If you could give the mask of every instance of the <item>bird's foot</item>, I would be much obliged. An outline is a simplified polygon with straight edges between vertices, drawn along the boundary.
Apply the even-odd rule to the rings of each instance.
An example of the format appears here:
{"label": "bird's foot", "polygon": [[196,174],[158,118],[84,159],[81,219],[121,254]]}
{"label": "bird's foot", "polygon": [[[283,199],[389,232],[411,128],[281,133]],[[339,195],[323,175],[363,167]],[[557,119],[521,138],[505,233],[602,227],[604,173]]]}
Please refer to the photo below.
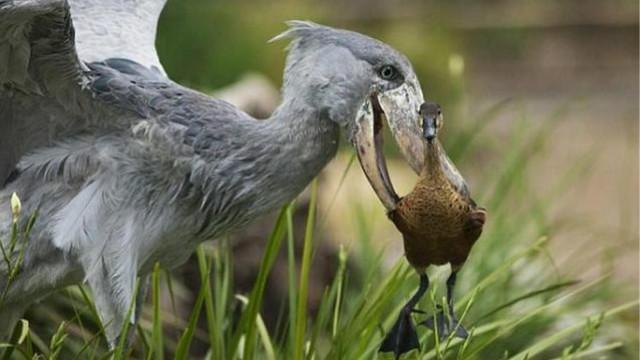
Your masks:
{"label": "bird's foot", "polygon": [[420,349],[419,341],[417,331],[410,314],[415,312],[419,313],[423,313],[422,311],[406,307],[401,312],[398,319],[384,339],[379,349],[379,352],[393,352],[395,358],[398,359],[401,355],[416,349]]}
{"label": "bird's foot", "polygon": [[468,336],[468,332],[459,322],[452,310],[448,317],[440,306],[438,306],[438,312],[433,316],[424,321],[421,322],[417,325],[423,325],[432,330],[437,332],[439,339],[442,340],[446,339],[453,333],[457,337],[465,340]]}

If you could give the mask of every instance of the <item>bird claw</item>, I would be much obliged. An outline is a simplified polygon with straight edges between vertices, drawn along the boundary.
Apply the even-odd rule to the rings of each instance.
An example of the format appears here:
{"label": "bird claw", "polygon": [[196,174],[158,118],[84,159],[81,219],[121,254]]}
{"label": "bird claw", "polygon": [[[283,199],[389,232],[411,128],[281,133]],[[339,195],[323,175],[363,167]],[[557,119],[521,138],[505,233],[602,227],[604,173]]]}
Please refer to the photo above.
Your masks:
{"label": "bird claw", "polygon": [[392,352],[397,360],[402,354],[407,353],[413,350],[419,350],[420,346],[417,331],[410,314],[413,312],[422,312],[415,309],[402,310],[398,319],[384,339],[379,349],[379,352]]}
{"label": "bird claw", "polygon": [[439,311],[432,317],[417,324],[422,325],[432,330],[437,332],[439,339],[443,340],[449,337],[452,333],[458,338],[465,339],[469,336],[467,331],[458,321],[452,312],[449,317],[446,317],[440,306],[438,306]]}

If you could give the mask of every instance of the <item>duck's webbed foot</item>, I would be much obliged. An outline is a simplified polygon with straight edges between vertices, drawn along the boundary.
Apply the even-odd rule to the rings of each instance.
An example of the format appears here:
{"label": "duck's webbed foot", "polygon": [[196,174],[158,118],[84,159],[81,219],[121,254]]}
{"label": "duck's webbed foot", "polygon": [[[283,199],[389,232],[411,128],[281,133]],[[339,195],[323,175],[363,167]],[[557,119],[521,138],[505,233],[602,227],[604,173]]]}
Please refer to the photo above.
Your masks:
{"label": "duck's webbed foot", "polygon": [[457,271],[452,272],[447,281],[447,294],[448,314],[445,314],[441,306],[437,305],[438,312],[432,317],[418,324],[423,325],[437,332],[440,339],[441,340],[448,338],[452,333],[459,338],[466,339],[468,336],[468,332],[459,322],[455,314],[453,300],[453,289],[455,285]]}
{"label": "duck's webbed foot", "polygon": [[403,354],[420,348],[417,331],[411,317],[411,310],[404,307],[398,319],[384,339],[379,350],[381,352],[393,352],[397,360],[402,354]]}
{"label": "duck's webbed foot", "polygon": [[393,352],[397,360],[403,354],[411,351],[415,349],[420,349],[418,335],[411,314],[415,312],[422,313],[422,311],[415,309],[416,305],[423,296],[427,290],[429,285],[428,276],[424,273],[420,275],[420,285],[417,291],[414,295],[403,308],[400,313],[398,319],[384,339],[379,350],[381,352]]}
{"label": "duck's webbed foot", "polygon": [[423,325],[434,331],[436,331],[440,340],[443,340],[447,338],[453,333],[458,337],[464,339],[468,338],[468,332],[458,321],[452,309],[447,317],[440,306],[438,306],[439,310],[434,316],[418,324]]}

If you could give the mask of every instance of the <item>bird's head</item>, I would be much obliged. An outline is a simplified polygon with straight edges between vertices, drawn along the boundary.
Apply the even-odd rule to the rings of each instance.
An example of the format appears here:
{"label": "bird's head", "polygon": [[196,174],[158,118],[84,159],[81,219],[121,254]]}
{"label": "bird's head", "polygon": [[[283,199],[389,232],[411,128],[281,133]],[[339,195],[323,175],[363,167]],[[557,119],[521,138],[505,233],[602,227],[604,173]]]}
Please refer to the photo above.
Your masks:
{"label": "bird's head", "polygon": [[284,78],[283,97],[302,99],[332,121],[342,126],[356,150],[362,167],[370,183],[387,209],[393,208],[398,198],[391,186],[382,154],[382,129],[386,121],[401,151],[413,169],[419,174],[423,164],[422,122],[419,113],[420,105],[424,102],[421,87],[410,63],[405,56],[385,43],[361,34],[301,21],[288,22],[289,29],[274,39],[292,38]]}
{"label": "bird's head", "polygon": [[422,125],[423,135],[424,139],[431,143],[437,138],[438,132],[441,127],[443,122],[443,118],[440,106],[436,103],[432,102],[426,102],[421,105],[420,109],[420,113]]}

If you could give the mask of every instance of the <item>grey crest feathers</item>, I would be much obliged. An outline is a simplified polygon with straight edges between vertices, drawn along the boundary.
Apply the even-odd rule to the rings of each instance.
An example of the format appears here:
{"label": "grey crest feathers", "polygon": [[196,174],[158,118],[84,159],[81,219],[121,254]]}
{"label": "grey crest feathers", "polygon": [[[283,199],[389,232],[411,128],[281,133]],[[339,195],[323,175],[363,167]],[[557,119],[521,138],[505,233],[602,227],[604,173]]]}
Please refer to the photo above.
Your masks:
{"label": "grey crest feathers", "polygon": [[305,21],[294,20],[285,22],[290,28],[268,41],[273,42],[289,38],[293,40],[289,47],[289,51],[301,50],[321,47],[329,44],[347,49],[358,59],[366,61],[372,65],[376,65],[389,64],[398,66],[402,72],[412,72],[411,64],[405,56],[390,46],[378,40],[362,34],[348,30],[338,29],[314,23],[310,21]]}

